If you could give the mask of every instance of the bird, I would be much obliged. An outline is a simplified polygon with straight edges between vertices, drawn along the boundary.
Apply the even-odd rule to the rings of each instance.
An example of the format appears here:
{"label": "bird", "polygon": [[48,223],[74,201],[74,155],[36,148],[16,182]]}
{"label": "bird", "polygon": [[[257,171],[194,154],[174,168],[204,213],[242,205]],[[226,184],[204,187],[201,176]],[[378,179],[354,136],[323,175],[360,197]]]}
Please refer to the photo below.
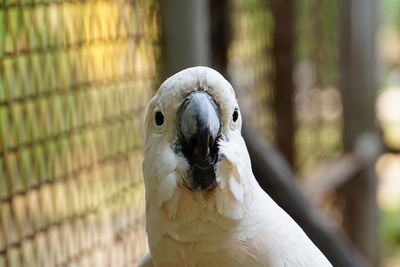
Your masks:
{"label": "bird", "polygon": [[139,266],[269,266],[273,267],[300,266],[332,266],[323,254],[307,236],[301,228],[258,184],[252,172],[250,158],[244,140],[241,135],[242,117],[235,93],[230,83],[218,72],[208,67],[199,66],[185,69],[175,74],[163,82],[146,107],[142,121],[142,135],[144,143],[143,175],[145,189],[146,223],[149,251],[139,262]]}

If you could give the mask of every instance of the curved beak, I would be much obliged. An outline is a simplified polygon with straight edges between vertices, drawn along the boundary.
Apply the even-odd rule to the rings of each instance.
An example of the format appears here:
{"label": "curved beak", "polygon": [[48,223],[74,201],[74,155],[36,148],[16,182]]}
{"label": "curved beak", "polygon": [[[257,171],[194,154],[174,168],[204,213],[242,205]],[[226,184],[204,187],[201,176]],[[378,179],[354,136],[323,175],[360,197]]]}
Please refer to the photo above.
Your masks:
{"label": "curved beak", "polygon": [[221,125],[219,108],[212,97],[203,91],[196,91],[188,96],[180,108],[178,118],[178,129],[183,153],[189,162],[192,168],[192,188],[208,189],[215,181],[214,165],[217,160],[218,149],[216,141],[220,133]]}

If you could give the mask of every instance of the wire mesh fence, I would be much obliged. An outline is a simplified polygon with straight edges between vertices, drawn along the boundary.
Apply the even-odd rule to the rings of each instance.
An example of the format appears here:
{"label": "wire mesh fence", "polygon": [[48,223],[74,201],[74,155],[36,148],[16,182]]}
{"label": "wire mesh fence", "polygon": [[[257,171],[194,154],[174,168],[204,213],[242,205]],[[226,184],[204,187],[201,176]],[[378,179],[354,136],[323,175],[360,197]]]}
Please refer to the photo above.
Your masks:
{"label": "wire mesh fence", "polygon": [[[320,163],[339,154],[342,150],[341,140],[342,106],[339,89],[339,1],[330,1],[308,0],[306,1],[295,1],[294,10],[294,32],[295,36],[294,53],[294,113],[297,129],[294,135],[295,141],[295,165],[302,176],[309,177]],[[274,98],[273,81],[275,73],[275,57],[273,49],[274,37],[273,32],[275,23],[270,1],[253,0],[251,1],[231,0],[232,10],[231,18],[232,28],[232,39],[229,52],[229,71],[235,85],[241,89],[238,93],[239,98],[243,105],[250,108],[247,113],[249,118],[263,133],[272,143],[276,143],[276,111],[273,104]]]}
{"label": "wire mesh fence", "polygon": [[298,40],[296,46],[296,56],[295,77],[296,93],[294,102],[298,127],[296,135],[297,159],[299,168],[302,174],[307,175],[314,171],[323,162],[333,157],[340,155],[343,149],[342,140],[342,125],[343,121],[342,106],[342,99],[339,91],[340,85],[340,61],[339,57],[340,29],[340,1],[325,1],[310,0],[306,1],[298,1],[297,7],[297,23],[296,32]]}
{"label": "wire mesh fence", "polygon": [[232,0],[231,5],[232,12],[231,16],[232,30],[232,39],[230,45],[228,59],[229,57],[228,68],[231,76],[239,99],[242,104],[243,108],[252,107],[244,113],[248,116],[246,119],[250,120],[261,129],[264,135],[272,142],[274,141],[274,119],[272,83],[272,76],[274,71],[272,50],[272,41],[273,21],[271,12],[266,2],[257,0],[252,1]]}
{"label": "wire mesh fence", "polygon": [[[141,109],[156,87],[160,49],[160,28],[158,0],[2,0],[0,4],[0,233],[0,266],[115,266],[134,265],[146,248],[144,225],[144,190],[141,181],[141,144],[138,131]],[[320,161],[338,154],[341,150],[341,102],[338,92],[338,1],[306,0],[295,4],[295,87],[294,106],[297,129],[295,134],[296,164],[302,176],[309,176]],[[248,119],[258,126],[266,137],[274,143],[276,138],[274,131],[276,122],[273,104],[273,78],[275,74],[273,47],[274,20],[269,1],[255,0],[230,0],[230,18],[232,39],[230,43],[228,69],[242,106],[248,107]]]}
{"label": "wire mesh fence", "polygon": [[157,68],[159,29],[157,1],[116,1],[112,0],[64,1],[2,1],[0,9],[0,180],[0,266],[116,266],[133,265],[144,252],[145,247],[143,187],[141,180],[141,144],[138,130],[141,109],[154,90],[157,79]]}

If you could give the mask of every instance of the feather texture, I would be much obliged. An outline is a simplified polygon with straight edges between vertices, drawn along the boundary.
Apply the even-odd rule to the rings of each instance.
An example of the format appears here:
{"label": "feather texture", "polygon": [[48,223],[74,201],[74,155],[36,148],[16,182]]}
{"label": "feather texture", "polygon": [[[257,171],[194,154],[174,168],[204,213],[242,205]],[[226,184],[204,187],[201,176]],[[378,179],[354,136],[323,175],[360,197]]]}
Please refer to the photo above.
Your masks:
{"label": "feather texture", "polygon": [[[240,133],[242,123],[240,113],[237,121],[232,121],[232,114],[238,107],[234,92],[230,84],[214,70],[204,67],[195,67],[180,72],[165,81],[147,106],[143,124],[143,133],[145,145],[145,153],[143,169],[146,192],[146,227],[151,255],[147,254],[143,259],[142,266],[314,266],[332,266],[325,257],[287,213],[280,208],[259,186],[252,172],[250,160],[245,143]],[[178,136],[176,126],[177,114],[182,103],[189,94],[199,90],[207,92],[219,106],[222,126],[221,137],[218,142],[220,160],[215,166],[216,186],[209,190],[187,189],[185,181],[190,175],[188,162],[176,148]],[[155,110],[161,110],[165,118],[165,123],[161,126],[154,123],[153,115]]]}

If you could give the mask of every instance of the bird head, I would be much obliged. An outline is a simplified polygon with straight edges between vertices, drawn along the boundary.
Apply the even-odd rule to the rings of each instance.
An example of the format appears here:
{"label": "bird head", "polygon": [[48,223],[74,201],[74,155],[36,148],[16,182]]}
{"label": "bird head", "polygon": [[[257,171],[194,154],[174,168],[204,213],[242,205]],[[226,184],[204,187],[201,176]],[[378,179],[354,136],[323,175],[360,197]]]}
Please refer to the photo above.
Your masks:
{"label": "bird head", "polygon": [[212,69],[205,67],[194,67],[182,71],[168,78],[160,87],[148,104],[144,114],[142,130],[145,146],[145,151],[143,168],[146,190],[146,196],[154,192],[160,205],[171,197],[177,187],[192,191],[211,191],[219,187],[223,188],[228,178],[220,173],[225,172],[227,166],[220,163],[226,159],[232,159],[229,166],[235,168],[235,161],[241,161],[237,154],[244,154],[244,159],[249,162],[248,155],[241,134],[242,119],[233,88],[219,73]]}

